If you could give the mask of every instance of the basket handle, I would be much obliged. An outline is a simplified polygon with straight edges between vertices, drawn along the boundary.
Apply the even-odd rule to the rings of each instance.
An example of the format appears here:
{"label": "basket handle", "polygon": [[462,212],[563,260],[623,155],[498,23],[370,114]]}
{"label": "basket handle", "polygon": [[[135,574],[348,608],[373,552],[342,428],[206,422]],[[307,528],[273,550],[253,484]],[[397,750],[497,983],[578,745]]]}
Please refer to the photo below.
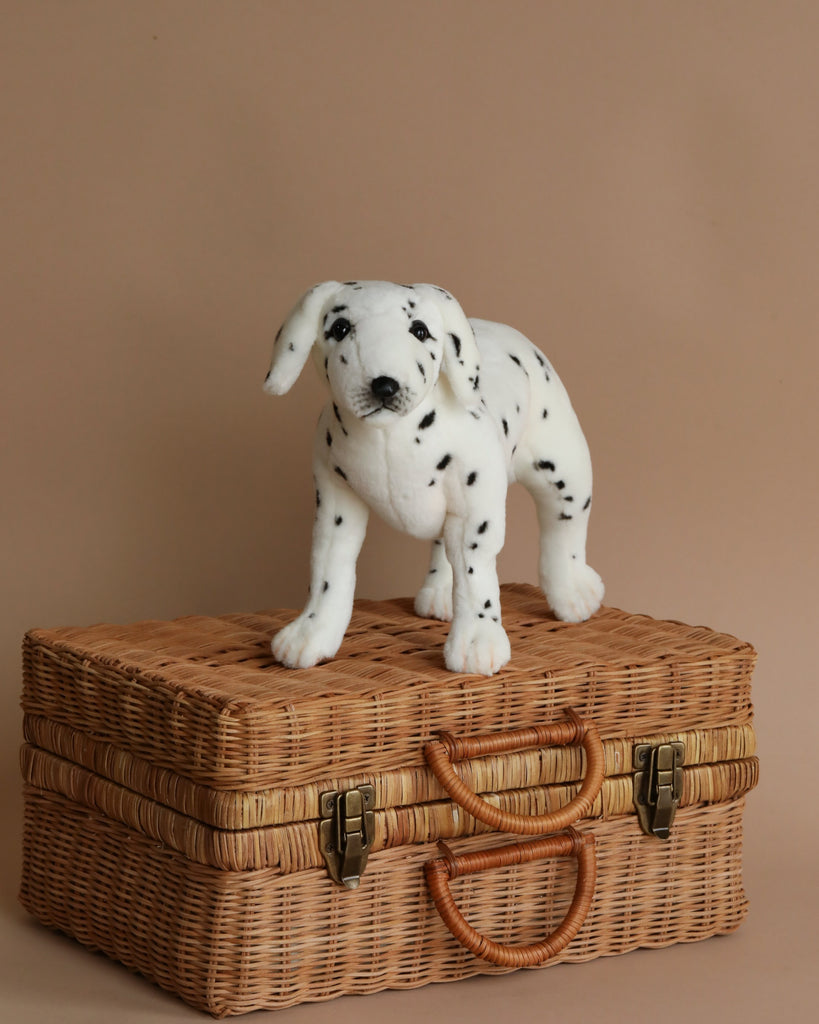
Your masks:
{"label": "basket handle", "polygon": [[[447,928],[458,941],[477,957],[499,966],[517,968],[542,964],[559,953],[575,938],[587,915],[593,898],[596,879],[596,863],[593,835],[582,835],[571,828],[564,832],[537,840],[515,844],[488,851],[480,851],[455,857],[443,843],[438,844],[444,856],[427,862],[424,869],[428,886],[437,910]],[[449,883],[453,878],[493,868],[528,862],[536,859],[575,856],[578,861],[577,877],[573,899],[564,919],[550,936],[534,944],[514,946],[499,944],[480,933],[468,923],[458,909],[450,892]]]}
{"label": "basket handle", "polygon": [[[589,814],[602,785],[605,771],[605,754],[597,728],[592,722],[581,720],[572,709],[567,709],[568,721],[493,734],[460,739],[445,733],[425,744],[424,753],[428,764],[438,780],[454,802],[472,816],[495,829],[525,835],[535,835],[560,831]],[[586,754],[586,770],[580,790],[570,802],[558,810],[540,815],[525,815],[504,811],[483,800],[464,783],[454,770],[453,761],[533,747],[574,745],[581,744]]]}

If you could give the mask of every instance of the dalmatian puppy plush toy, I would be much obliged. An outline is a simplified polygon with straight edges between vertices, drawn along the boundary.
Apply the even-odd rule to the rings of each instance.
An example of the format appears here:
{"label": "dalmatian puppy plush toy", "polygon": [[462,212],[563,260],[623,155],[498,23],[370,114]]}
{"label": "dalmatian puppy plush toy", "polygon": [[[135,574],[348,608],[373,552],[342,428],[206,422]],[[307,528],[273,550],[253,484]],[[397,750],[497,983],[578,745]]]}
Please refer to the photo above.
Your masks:
{"label": "dalmatian puppy plush toy", "polygon": [[274,636],[271,649],[278,662],[290,667],[308,667],[336,655],[352,613],[357,561],[371,508],[396,529],[433,542],[431,564],[414,606],[418,615],[452,621],[443,653],[448,670],[492,676],[510,659],[510,643],[502,625],[496,558],[504,543],[507,484],[517,480],[529,490],[536,504],[540,530],[539,582],[556,617],[573,623],[587,619],[601,606],[603,581],[586,562],[585,545],[592,490],[591,466],[587,445],[565,389],[544,355],[518,331],[498,323],[466,318],[458,302],[445,290],[428,284],[406,286],[383,282],[325,282],[312,288],[293,309],[277,335],[264,390],[278,396],[290,390],[311,353],[332,397],[319,418],[313,457],[316,497],[309,600],[299,616]]}

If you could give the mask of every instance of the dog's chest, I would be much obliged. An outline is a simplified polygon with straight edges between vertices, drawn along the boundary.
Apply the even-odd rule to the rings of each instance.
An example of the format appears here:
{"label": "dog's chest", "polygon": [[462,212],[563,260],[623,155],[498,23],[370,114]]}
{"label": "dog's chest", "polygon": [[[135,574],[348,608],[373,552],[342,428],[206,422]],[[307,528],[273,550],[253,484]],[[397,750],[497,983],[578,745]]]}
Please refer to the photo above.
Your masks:
{"label": "dog's chest", "polygon": [[453,457],[440,443],[436,445],[426,437],[416,442],[417,433],[403,430],[378,430],[368,429],[342,438],[336,450],[347,481],[360,497],[392,527],[417,537],[431,539],[441,535],[447,507],[445,483],[445,472]]}

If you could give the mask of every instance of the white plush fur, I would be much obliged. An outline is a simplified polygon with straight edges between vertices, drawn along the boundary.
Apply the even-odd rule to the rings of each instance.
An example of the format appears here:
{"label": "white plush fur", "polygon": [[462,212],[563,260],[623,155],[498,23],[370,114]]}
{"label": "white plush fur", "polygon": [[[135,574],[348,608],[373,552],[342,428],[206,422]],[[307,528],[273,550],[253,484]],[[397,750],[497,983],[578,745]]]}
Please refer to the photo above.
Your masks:
{"label": "white plush fur", "polygon": [[324,282],[304,295],[278,333],[265,389],[276,396],[289,391],[311,352],[333,398],[321,414],[315,439],[313,463],[317,504],[313,538],[310,597],[302,613],[275,636],[271,647],[277,660],[290,667],[309,667],[336,654],[349,623],[354,597],[356,564],[371,508],[396,529],[433,541],[430,569],[414,603],[418,615],[453,621],[443,653],[449,670],[492,675],[510,659],[510,644],[502,625],[496,558],[504,543],[507,484],[519,480],[534,496],[540,527],[540,584],[556,617],[577,623],[589,617],[600,607],[604,589],[599,575],[585,563],[585,544],[593,481],[588,448],[565,389],[545,357],[521,333],[501,324],[467,318],[451,294],[431,285],[405,286],[382,282]]}

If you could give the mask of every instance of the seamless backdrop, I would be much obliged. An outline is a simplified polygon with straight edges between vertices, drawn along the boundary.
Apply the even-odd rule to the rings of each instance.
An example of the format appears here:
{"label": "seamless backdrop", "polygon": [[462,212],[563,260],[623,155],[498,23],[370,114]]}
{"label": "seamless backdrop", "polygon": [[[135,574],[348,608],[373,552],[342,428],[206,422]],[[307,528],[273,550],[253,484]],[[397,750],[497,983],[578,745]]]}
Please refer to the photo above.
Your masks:
{"label": "seamless backdrop", "polygon": [[[300,605],[305,595],[312,509],[309,439],[324,395],[312,372],[275,401],[260,391],[276,326],[306,287],[327,277],[430,281],[451,289],[469,314],[512,323],[543,347],[568,386],[592,448],[596,477],[589,552],[615,606],[711,625],[753,641],[761,654],[755,685],[763,779],[748,803],[746,879],[753,910],[743,930],[728,939],[586,965],[285,1011],[278,1021],[341,1021],[368,1012],[408,1021],[436,1012],[481,1023],[515,1016],[629,1020],[636,1005],[662,1005],[664,1021],[769,1020],[815,1007],[816,657],[819,154],[819,10],[812,2],[603,2],[300,0],[52,2],[3,0],[0,64],[2,336],[0,487],[0,702],[0,1016],[9,1021],[184,1020],[195,1016],[175,1000],[27,921],[14,900],[19,872],[19,641],[26,627]],[[426,548],[373,521],[360,562],[360,596],[410,594],[422,581]],[[512,490],[501,579],[535,581],[535,520],[527,495]]]}

